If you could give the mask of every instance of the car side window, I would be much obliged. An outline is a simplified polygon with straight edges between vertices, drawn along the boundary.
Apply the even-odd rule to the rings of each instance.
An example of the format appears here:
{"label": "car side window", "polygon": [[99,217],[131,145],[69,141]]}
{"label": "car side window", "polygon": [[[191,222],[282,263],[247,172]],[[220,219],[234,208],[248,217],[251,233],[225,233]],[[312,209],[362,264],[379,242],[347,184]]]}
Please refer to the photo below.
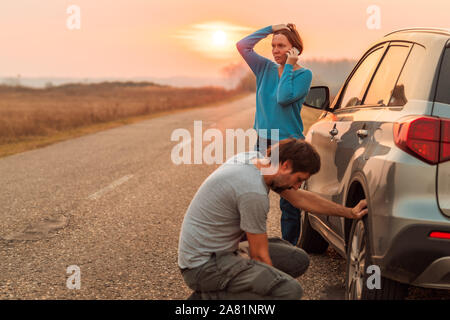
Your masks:
{"label": "car side window", "polygon": [[399,90],[393,89],[398,79],[400,72],[403,67],[410,50],[410,46],[390,45],[370,85],[363,103],[365,105],[388,105],[392,95],[401,99],[401,95],[399,95]]}
{"label": "car side window", "polygon": [[354,73],[352,77],[348,83],[342,96],[340,107],[348,107],[360,105],[362,104],[362,100],[368,84],[377,65],[384,51],[384,47],[378,47],[367,55],[363,61],[360,64],[358,68]]}
{"label": "car side window", "polygon": [[402,70],[399,78],[393,90],[388,106],[404,106],[409,100],[416,99],[426,99],[427,92],[426,87],[427,87],[424,79],[418,71],[418,66],[424,64],[427,58],[425,48],[419,45],[414,44],[410,52],[406,62]]}
{"label": "car side window", "polygon": [[437,89],[436,102],[445,103],[450,105],[450,48],[447,48],[445,51],[440,71],[438,85]]}

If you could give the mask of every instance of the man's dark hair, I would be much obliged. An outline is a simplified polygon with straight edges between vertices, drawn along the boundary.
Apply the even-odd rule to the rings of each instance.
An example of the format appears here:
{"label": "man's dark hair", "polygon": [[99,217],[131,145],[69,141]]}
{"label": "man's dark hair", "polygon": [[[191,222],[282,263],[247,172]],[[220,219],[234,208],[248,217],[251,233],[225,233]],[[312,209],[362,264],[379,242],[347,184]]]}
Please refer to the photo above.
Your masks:
{"label": "man's dark hair", "polygon": [[286,161],[291,160],[292,166],[293,166],[292,173],[301,172],[306,172],[312,175],[318,172],[320,169],[321,164],[319,155],[313,146],[309,143],[301,139],[290,138],[279,141],[278,143],[268,147],[267,152],[267,156],[270,157],[273,149],[278,148],[279,156],[279,164],[283,163]]}

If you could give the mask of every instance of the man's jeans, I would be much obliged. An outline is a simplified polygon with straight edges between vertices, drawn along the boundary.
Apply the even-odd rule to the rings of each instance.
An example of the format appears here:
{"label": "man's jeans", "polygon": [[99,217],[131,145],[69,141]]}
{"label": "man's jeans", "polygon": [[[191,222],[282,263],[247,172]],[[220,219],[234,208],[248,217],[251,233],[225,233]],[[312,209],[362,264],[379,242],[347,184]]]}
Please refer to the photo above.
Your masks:
{"label": "man's jeans", "polygon": [[[301,213],[299,209],[295,207],[286,200],[280,196],[280,208],[282,213],[281,218],[281,228],[282,238],[290,242],[291,244],[296,245],[298,241],[300,233],[300,228],[301,220],[300,213]],[[258,137],[257,142],[255,146],[255,151],[259,151],[261,153],[265,156],[266,154],[266,148],[270,146],[273,141]]]}
{"label": "man's jeans", "polygon": [[296,278],[303,274],[309,266],[309,257],[305,251],[279,238],[270,238],[269,243],[269,252],[273,266],[244,257],[242,253],[248,252],[248,242],[241,242],[239,250],[232,252],[217,252],[212,255],[208,262],[196,268],[182,270],[182,275],[188,287],[200,294],[203,300],[215,299],[232,300],[273,299],[296,300],[301,298],[303,291]]}

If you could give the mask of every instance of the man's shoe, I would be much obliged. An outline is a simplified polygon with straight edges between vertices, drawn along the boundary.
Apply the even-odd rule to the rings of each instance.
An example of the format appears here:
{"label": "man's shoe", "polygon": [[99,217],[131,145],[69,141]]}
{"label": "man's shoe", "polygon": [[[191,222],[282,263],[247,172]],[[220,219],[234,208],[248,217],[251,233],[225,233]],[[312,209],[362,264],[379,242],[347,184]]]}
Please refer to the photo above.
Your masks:
{"label": "man's shoe", "polygon": [[186,299],[189,300],[202,300],[201,295],[201,293],[196,291],[195,291]]}

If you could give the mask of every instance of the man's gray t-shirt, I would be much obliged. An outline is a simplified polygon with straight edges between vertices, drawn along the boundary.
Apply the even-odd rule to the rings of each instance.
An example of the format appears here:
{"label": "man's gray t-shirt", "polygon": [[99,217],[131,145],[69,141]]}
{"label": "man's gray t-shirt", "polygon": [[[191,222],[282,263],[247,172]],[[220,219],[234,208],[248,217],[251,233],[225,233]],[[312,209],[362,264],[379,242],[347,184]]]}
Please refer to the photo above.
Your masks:
{"label": "man's gray t-shirt", "polygon": [[180,268],[195,268],[207,262],[212,253],[222,251],[233,251],[238,249],[239,242],[245,232],[260,234],[266,232],[266,222],[269,209],[269,189],[265,183],[260,171],[249,161],[257,156],[262,157],[257,151],[238,154],[216,169],[201,185],[190,204],[184,218],[179,239],[178,262]]}

